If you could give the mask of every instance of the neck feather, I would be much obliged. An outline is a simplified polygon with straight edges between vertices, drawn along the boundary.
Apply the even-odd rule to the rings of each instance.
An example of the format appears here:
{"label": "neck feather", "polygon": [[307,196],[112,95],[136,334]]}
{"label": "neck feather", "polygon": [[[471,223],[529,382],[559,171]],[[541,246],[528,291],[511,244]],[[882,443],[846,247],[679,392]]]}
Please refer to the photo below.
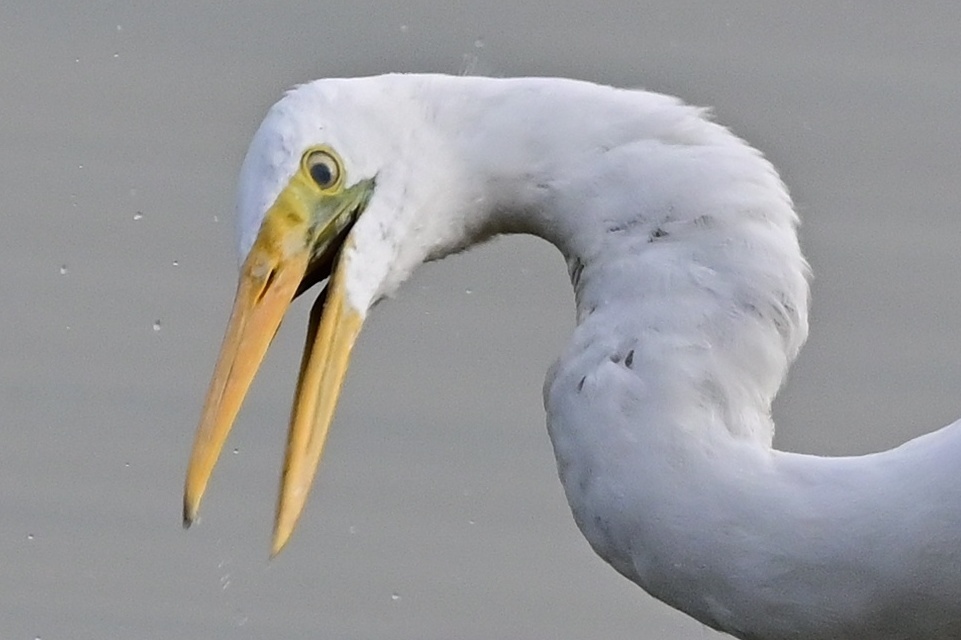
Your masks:
{"label": "neck feather", "polygon": [[438,126],[448,131],[474,190],[463,197],[470,205],[461,234],[473,241],[499,233],[521,232],[538,235],[555,244],[565,256],[576,295],[578,331],[563,361],[590,356],[624,358],[631,351],[634,366],[668,367],[661,391],[720,410],[721,426],[734,435],[770,445],[773,433],[768,415],[773,397],[807,335],[808,269],[796,238],[797,217],[783,183],[772,166],[755,149],[705,117],[705,112],[663,95],[572,82],[562,83],[532,79],[505,81],[460,78],[473,90],[455,92],[434,115]]}
{"label": "neck feather", "polygon": [[[889,452],[860,458],[828,459],[773,451],[770,404],[807,334],[808,270],[797,243],[795,212],[777,173],[756,151],[696,110],[664,96],[584,85],[526,84],[522,92],[504,82],[484,81],[468,101],[449,100],[436,116],[455,136],[469,174],[475,176],[473,238],[508,232],[534,233],[554,243],[565,255],[576,296],[578,324],[570,344],[549,372],[544,389],[549,428],[561,478],[576,521],[595,550],[620,572],[653,594],[711,626],[744,638],[958,637],[958,622],[947,629],[932,607],[961,603],[961,568],[928,557],[927,530],[950,531],[950,550],[961,546],[961,509],[926,510],[917,499],[927,491],[942,490],[950,505],[961,505],[961,489],[948,472],[950,456],[961,457],[961,428],[948,428]],[[901,601],[917,605],[916,635],[892,635],[889,614]]]}

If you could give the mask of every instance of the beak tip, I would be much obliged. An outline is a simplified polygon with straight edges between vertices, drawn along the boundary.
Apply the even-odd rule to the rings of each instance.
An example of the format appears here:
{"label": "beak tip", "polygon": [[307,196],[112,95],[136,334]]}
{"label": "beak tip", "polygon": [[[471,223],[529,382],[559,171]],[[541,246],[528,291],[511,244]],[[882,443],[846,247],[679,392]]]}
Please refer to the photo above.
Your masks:
{"label": "beak tip", "polygon": [[274,559],[287,545],[293,533],[296,523],[297,518],[292,522],[282,514],[279,514],[275,523],[272,538],[270,555],[270,559]]}
{"label": "beak tip", "polygon": [[272,543],[269,558],[271,560],[275,559],[280,553],[286,545],[287,541],[287,536],[282,538],[275,533]]}
{"label": "beak tip", "polygon": [[190,527],[196,519],[197,514],[196,509],[191,507],[185,499],[183,507],[182,518],[182,525],[185,530],[190,528]]}

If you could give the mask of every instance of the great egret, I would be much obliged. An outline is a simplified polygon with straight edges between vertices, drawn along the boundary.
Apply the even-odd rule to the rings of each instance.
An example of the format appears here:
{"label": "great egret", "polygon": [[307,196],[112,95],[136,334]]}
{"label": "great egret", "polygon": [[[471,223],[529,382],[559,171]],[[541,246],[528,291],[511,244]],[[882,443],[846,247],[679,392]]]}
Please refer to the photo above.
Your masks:
{"label": "great egret", "polygon": [[779,175],[760,153],[694,108],[668,96],[559,79],[500,79],[391,74],[372,78],[320,80],[298,87],[273,106],[254,137],[241,171],[237,212],[242,269],[236,299],[188,467],[183,520],[189,525],[249,385],[292,297],[330,276],[326,291],[313,308],[292,414],[273,545],[275,555],[291,535],[312,483],[355,339],[371,306],[396,290],[417,266],[503,233],[531,233],[552,241],[565,256],[576,296],[577,326],[570,344],[549,371],[544,388],[547,423],[560,477],[577,524],[598,555],[649,593],[715,629],[749,639],[961,638],[961,422],[879,454],[831,459],[772,450],[771,402],[807,334],[808,270],[796,237],[797,216]]}

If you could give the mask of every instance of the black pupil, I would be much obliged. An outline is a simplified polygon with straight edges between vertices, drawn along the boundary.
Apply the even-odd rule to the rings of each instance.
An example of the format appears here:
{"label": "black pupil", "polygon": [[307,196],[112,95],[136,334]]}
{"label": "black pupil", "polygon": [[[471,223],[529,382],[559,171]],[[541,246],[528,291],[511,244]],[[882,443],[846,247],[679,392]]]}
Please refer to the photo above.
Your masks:
{"label": "black pupil", "polygon": [[318,161],[310,167],[310,174],[317,184],[321,186],[328,186],[332,180],[332,170],[328,163],[324,161]]}

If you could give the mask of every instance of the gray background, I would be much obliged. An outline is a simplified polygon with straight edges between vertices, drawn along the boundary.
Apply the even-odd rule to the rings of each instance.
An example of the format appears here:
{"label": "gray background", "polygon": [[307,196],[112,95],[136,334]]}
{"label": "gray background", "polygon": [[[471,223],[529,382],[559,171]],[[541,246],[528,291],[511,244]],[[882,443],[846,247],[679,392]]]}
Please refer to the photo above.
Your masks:
{"label": "gray background", "polygon": [[0,613],[0,639],[203,638],[705,638],[717,635],[649,598],[594,557],[570,519],[545,433],[540,395],[543,372],[565,342],[572,323],[572,298],[559,254],[540,241],[513,237],[419,271],[397,299],[378,307],[359,344],[312,502],[288,550],[268,564],[268,541],[283,442],[308,301],[294,308],[256,382],[207,495],[201,524],[185,534],[179,523],[183,468],[236,283],[231,210],[236,172],[251,134],[268,106],[291,84],[321,76],[403,71],[569,76],[672,93],[715,108],[717,118],[760,147],[782,170],[804,219],[802,241],[815,270],[813,334],[777,404],[778,447],[805,452],[846,455],[883,449],[961,416],[961,354],[959,262],[961,6],[956,3],[587,2],[339,3],[312,1],[284,3],[94,2],[6,2],[0,10]]}

